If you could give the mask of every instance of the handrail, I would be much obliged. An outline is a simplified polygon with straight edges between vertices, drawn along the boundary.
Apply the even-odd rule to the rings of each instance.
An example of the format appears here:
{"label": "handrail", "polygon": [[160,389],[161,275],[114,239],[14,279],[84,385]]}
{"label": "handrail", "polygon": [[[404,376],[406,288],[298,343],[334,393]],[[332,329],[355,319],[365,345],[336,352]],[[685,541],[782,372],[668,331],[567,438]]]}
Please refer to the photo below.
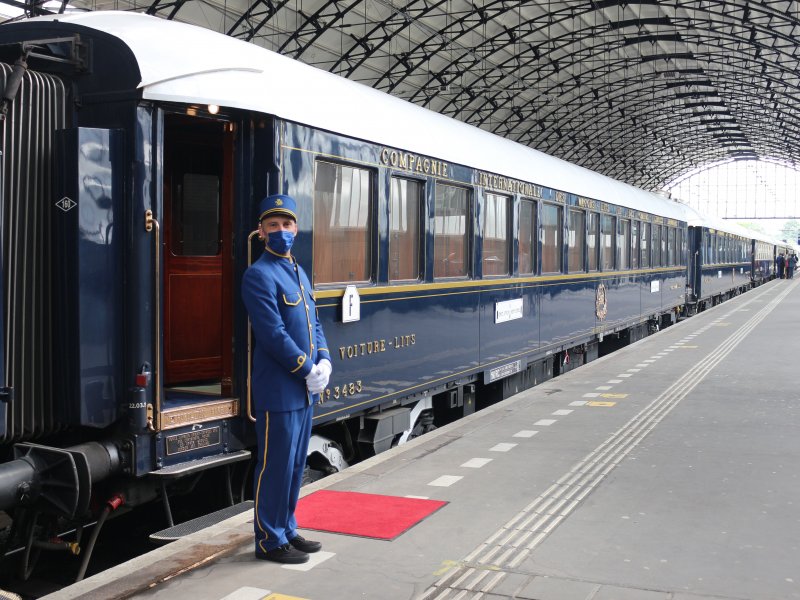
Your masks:
{"label": "handrail", "polygon": [[148,405],[147,427],[152,431],[160,431],[161,401],[161,379],[160,375],[161,349],[161,300],[160,263],[161,259],[160,236],[160,227],[158,221],[154,218],[152,210],[148,209],[145,213],[145,228],[147,232],[155,231],[154,237],[155,241],[154,294],[154,309],[155,313],[154,324],[154,352],[155,358],[153,367],[154,375],[154,405]]}
{"label": "handrail", "polygon": [[[248,316],[247,327],[247,375],[246,398],[246,410],[248,419],[252,422],[256,422],[256,418],[252,413],[251,386],[252,360],[252,325]],[[253,230],[248,236],[248,267],[252,262],[252,240],[255,236],[259,236],[259,230]]]}

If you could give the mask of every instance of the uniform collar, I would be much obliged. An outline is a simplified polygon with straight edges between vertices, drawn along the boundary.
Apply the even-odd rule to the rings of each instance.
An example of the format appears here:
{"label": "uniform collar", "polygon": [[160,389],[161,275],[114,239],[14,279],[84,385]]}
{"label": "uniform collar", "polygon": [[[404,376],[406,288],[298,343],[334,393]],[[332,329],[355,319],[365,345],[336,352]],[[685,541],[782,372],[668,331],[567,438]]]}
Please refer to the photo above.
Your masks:
{"label": "uniform collar", "polygon": [[296,261],[290,252],[286,254],[280,254],[274,251],[267,246],[265,246],[265,251],[277,258],[286,259],[293,263]]}

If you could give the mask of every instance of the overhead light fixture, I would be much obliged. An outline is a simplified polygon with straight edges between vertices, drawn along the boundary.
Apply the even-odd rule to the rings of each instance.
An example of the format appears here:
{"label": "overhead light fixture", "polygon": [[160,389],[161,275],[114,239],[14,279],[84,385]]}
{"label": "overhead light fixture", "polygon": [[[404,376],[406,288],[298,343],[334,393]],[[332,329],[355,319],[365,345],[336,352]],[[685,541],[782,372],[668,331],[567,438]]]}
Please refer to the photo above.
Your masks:
{"label": "overhead light fixture", "polygon": [[212,104],[208,105],[208,112],[213,115],[216,115],[219,111],[219,106],[215,104]]}

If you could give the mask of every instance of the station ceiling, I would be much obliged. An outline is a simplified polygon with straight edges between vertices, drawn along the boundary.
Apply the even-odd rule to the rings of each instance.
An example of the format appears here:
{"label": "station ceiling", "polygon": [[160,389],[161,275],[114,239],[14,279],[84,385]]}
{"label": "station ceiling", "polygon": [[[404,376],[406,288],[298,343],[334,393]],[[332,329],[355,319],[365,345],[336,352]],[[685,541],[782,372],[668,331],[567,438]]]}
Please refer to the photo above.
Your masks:
{"label": "station ceiling", "polygon": [[[367,0],[72,0],[69,6],[97,10],[133,10],[200,25],[276,51],[580,165],[649,190],[657,190],[692,170],[727,160],[767,159],[795,166],[800,162],[800,47],[800,1],[699,0],[645,1]],[[59,12],[59,3],[1,1],[32,13]]]}

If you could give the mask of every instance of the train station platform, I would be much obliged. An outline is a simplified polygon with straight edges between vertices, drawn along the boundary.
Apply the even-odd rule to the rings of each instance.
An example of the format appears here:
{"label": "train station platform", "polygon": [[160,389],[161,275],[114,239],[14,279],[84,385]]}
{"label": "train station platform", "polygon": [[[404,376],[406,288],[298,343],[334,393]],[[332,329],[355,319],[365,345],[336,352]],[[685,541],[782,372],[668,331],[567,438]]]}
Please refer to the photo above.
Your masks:
{"label": "train station platform", "polygon": [[[242,514],[46,597],[50,598],[133,598],[212,600],[305,599],[448,600],[452,599],[621,600],[786,600],[800,597],[800,395],[798,377],[800,350],[800,280],[776,280],[614,353],[303,489],[304,520],[319,530],[302,529],[303,536],[323,542],[323,549],[304,565],[286,566],[254,560],[251,513]],[[341,506],[350,506],[348,525],[340,523]]]}

